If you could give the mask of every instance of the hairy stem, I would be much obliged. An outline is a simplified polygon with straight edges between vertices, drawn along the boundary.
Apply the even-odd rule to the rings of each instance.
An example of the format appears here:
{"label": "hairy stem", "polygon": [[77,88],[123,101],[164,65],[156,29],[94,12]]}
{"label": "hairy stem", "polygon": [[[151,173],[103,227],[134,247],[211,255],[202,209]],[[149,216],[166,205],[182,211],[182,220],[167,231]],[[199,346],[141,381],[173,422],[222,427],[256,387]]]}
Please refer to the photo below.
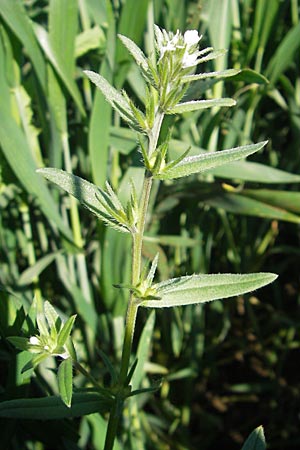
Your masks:
{"label": "hairy stem", "polygon": [[[118,381],[119,389],[119,393],[115,399],[114,405],[111,411],[108,424],[104,450],[112,450],[117,431],[118,425],[123,407],[123,402],[126,397],[125,390],[130,380],[127,379],[129,368],[137,313],[139,303],[131,292],[128,304],[126,317],[125,328],[120,372]],[[132,271],[131,280],[133,287],[139,283],[140,279],[142,259],[142,249],[143,239],[147,216],[149,202],[153,178],[150,172],[146,171],[144,177],[139,209],[139,215],[135,233],[132,236]],[[148,136],[149,140],[148,149],[148,155],[152,155],[156,148],[164,115],[157,107],[157,111],[153,127]]]}

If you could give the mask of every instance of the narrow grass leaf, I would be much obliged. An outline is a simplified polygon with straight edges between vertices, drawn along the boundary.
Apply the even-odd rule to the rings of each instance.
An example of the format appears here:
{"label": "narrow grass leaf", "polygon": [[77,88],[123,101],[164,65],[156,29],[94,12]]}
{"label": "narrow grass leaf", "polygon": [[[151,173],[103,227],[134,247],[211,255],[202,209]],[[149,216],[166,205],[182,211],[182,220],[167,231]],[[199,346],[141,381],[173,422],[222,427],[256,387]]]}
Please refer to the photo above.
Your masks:
{"label": "narrow grass leaf", "polygon": [[63,58],[63,62],[66,73],[68,73],[70,78],[73,76],[75,67],[75,38],[77,33],[78,23],[78,9],[77,0],[70,0],[66,1],[56,0],[51,0],[49,7],[48,22],[49,38],[53,52],[61,61]]}
{"label": "narrow grass leaf", "polygon": [[132,389],[134,390],[138,389],[142,380],[144,376],[144,367],[149,357],[154,327],[155,321],[155,313],[156,312],[152,311],[148,318],[146,323],[144,327],[139,341],[137,353],[136,355],[137,359],[137,365],[134,373],[131,380]]}
{"label": "narrow grass leaf", "polygon": [[269,77],[272,84],[275,84],[279,77],[294,61],[294,55],[297,50],[300,46],[300,41],[299,37],[300,33],[300,22],[289,31],[288,32],[278,47],[267,68],[266,73]]}
{"label": "narrow grass leaf", "polygon": [[41,274],[56,258],[58,253],[57,252],[55,253],[51,253],[44,256],[38,260],[35,264],[24,270],[18,280],[18,286],[24,286],[29,284],[33,282],[33,280]]}
{"label": "narrow grass leaf", "polygon": [[232,162],[213,169],[210,171],[214,176],[227,179],[247,181],[268,184],[299,183],[300,181],[300,175],[294,174],[258,163],[246,161],[238,161],[236,162]]}
{"label": "narrow grass leaf", "polygon": [[27,15],[24,6],[21,1],[3,0],[1,3],[0,14],[18,38],[24,47],[31,60],[40,83],[45,92],[46,89],[46,64],[42,53],[39,46],[33,29],[32,24]]}
{"label": "narrow grass leaf", "polygon": [[63,360],[59,366],[57,377],[58,379],[58,383],[59,393],[61,398],[65,405],[69,408],[71,407],[72,396],[73,390],[73,379],[72,370],[73,372],[72,362],[70,358]]}
{"label": "narrow grass leaf", "polygon": [[[110,136],[110,129],[112,118],[112,110],[111,106],[106,100],[101,91],[97,89],[94,98],[91,113],[88,134],[88,148],[90,160],[90,165],[92,172],[92,181],[102,188],[108,176],[107,170],[109,150],[111,145]],[[100,68],[100,73],[108,82],[112,82],[114,70],[115,52],[116,39],[115,32],[115,21],[113,9],[111,3],[106,1],[106,16],[105,21],[107,22],[106,47],[106,53]],[[98,1],[98,9],[95,8],[94,13],[96,16],[101,10],[101,5]]]}
{"label": "narrow grass leaf", "polygon": [[166,111],[166,114],[178,114],[188,112],[196,111],[209,108],[218,107],[230,107],[235,105],[236,101],[230,98],[220,98],[218,99],[214,99],[194,101],[185,102],[183,103],[179,103]]}
{"label": "narrow grass leaf", "polygon": [[156,176],[158,178],[163,180],[166,179],[172,179],[179,178],[196,173],[203,172],[233,161],[244,158],[258,151],[266,145],[267,141],[234,148],[217,152],[208,152],[197,155],[184,158],[179,164],[169,169],[167,168]]}
{"label": "narrow grass leaf", "polygon": [[252,84],[252,83],[256,84],[265,85],[269,84],[269,80],[264,76],[258,72],[252,69],[248,68],[239,71],[234,77],[232,81],[241,81],[245,83]]}
{"label": "narrow grass leaf", "polygon": [[267,189],[246,189],[242,192],[247,196],[275,207],[284,209],[293,213],[300,214],[300,192],[275,190]]}
{"label": "narrow grass leaf", "polygon": [[271,273],[254,273],[252,274],[221,274],[199,275],[186,276],[172,279],[154,285],[160,300],[147,300],[142,302],[141,306],[158,308],[178,306],[209,302],[214,300],[227,298],[247,293],[264,286],[274,281],[278,276]]}
{"label": "narrow grass leaf", "polygon": [[35,24],[35,31],[37,38],[47,57],[65,86],[68,91],[76,104],[82,116],[85,117],[85,111],[81,97],[80,92],[73,78],[70,77],[68,70],[65,65],[63,58],[55,53],[51,46],[48,33],[42,26]]}
{"label": "narrow grass leaf", "polygon": [[[203,203],[216,208],[220,208],[232,213],[264,218],[281,220],[293,223],[300,223],[300,216],[283,209],[282,205],[274,206],[266,201],[262,201],[247,197],[248,196],[235,193],[229,193],[225,192],[205,199]],[[276,196],[276,191],[273,191],[273,195]]]}
{"label": "narrow grass leaf", "polygon": [[51,222],[52,220],[59,230],[71,241],[73,241],[71,233],[69,229],[63,221],[58,212],[57,207],[48,190],[46,185],[41,181],[35,172],[36,166],[31,154],[26,138],[10,114],[3,103],[0,108],[0,142],[5,156],[15,174],[30,195],[31,193],[38,201],[42,211]]}
{"label": "narrow grass leaf", "polygon": [[259,426],[251,433],[245,442],[241,450],[265,450],[266,448],[266,444],[264,435],[264,431],[262,426]]}
{"label": "narrow grass leaf", "polygon": [[25,419],[44,420],[62,419],[66,418],[77,417],[88,414],[95,413],[104,413],[110,411],[111,402],[108,398],[103,396],[99,393],[74,393],[72,397],[72,404],[70,408],[66,406],[58,396],[53,396],[42,398],[37,398],[21,399],[5,401],[0,403],[0,417]]}

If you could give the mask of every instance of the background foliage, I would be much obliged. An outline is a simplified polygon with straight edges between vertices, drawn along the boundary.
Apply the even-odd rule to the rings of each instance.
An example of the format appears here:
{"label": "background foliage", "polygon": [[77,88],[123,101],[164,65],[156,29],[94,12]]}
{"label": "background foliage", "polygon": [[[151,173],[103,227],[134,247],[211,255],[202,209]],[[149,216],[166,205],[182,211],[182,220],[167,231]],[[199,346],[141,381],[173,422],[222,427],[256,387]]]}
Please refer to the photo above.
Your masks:
{"label": "background foliage", "polygon": [[[299,379],[297,371],[299,352],[299,245],[300,195],[298,191],[300,160],[300,95],[299,60],[300,30],[298,1],[267,0],[153,1],[113,0],[1,0],[0,5],[0,112],[1,174],[0,197],[1,283],[0,328],[1,401],[26,397],[41,397],[58,392],[52,374],[56,362],[48,359],[32,380],[20,372],[28,357],[27,352],[17,352],[5,338],[13,335],[34,333],[33,325],[25,316],[41,298],[48,299],[64,315],[78,314],[74,338],[79,356],[95,377],[107,384],[111,381],[99,352],[105,351],[116,365],[120,357],[126,293],[114,288],[112,284],[128,282],[130,263],[130,243],[121,235],[102,226],[72,199],[47,184],[35,171],[37,167],[52,166],[73,172],[103,187],[106,178],[126,199],[130,176],[138,186],[141,168],[136,138],[82,74],[83,68],[98,71],[118,88],[125,87],[140,105],[144,88],[127,51],[116,37],[116,32],[128,36],[149,53],[153,50],[153,22],[169,30],[196,28],[203,34],[203,45],[229,49],[228,54],[204,70],[222,70],[225,66],[246,69],[240,76],[213,84],[199,81],[190,97],[235,96],[236,108],[189,113],[174,122],[164,122],[165,133],[173,125],[172,154],[179,154],[191,144],[193,152],[212,151],[269,139],[268,147],[248,161],[216,169],[210,174],[156,185],[151,202],[152,218],[149,224],[143,255],[148,258],[160,253],[159,274],[161,279],[189,273],[272,271],[280,275],[275,284],[252,295],[207,305],[151,313],[140,311],[137,335],[139,366],[133,381],[136,389],[161,381],[161,387],[155,395],[143,395],[130,401],[118,449],[239,449],[252,429],[263,423],[269,449],[293,449],[299,447]],[[1,446],[14,449],[51,449],[102,448],[106,420],[97,413],[78,419],[47,421],[1,419]],[[77,374],[74,381],[78,389],[87,382]]]}

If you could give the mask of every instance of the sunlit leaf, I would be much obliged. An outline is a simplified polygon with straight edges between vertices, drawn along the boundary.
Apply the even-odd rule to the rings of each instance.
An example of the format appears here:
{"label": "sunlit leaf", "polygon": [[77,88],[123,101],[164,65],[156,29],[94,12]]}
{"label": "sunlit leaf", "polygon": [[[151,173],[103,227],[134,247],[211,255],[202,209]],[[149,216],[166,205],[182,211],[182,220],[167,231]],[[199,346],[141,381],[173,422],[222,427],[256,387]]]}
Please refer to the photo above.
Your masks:
{"label": "sunlit leaf", "polygon": [[245,442],[241,450],[264,450],[266,449],[266,445],[265,440],[263,427],[259,426],[251,433]]}
{"label": "sunlit leaf", "polygon": [[266,145],[267,141],[234,148],[217,152],[208,152],[197,155],[184,158],[180,163],[168,169],[168,166],[156,176],[156,178],[163,179],[174,179],[197,173],[203,172],[233,161],[244,158],[256,152]]}
{"label": "sunlit leaf", "polygon": [[214,300],[228,298],[250,292],[266,285],[274,281],[278,276],[271,273],[255,273],[251,274],[222,274],[194,275],[171,279],[157,284],[153,286],[156,290],[157,294],[161,300],[147,300],[142,302],[140,306],[159,308],[186,305],[209,302]]}

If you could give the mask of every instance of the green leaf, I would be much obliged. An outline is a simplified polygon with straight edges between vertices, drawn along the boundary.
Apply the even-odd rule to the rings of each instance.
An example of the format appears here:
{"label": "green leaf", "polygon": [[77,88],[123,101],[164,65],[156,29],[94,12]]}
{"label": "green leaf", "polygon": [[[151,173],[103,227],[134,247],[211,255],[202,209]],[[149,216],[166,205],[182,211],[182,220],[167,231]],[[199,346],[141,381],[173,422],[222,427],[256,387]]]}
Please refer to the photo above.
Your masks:
{"label": "green leaf", "polygon": [[212,169],[211,172],[214,176],[228,179],[248,181],[269,184],[294,183],[300,183],[300,176],[262,164],[248,161],[238,161],[223,165],[220,167]]}
{"label": "green leaf", "polygon": [[52,65],[72,97],[78,108],[82,116],[85,117],[86,115],[81,96],[80,92],[73,78],[70,77],[68,69],[65,64],[64,59],[54,51],[51,45],[48,33],[41,25],[35,24],[35,32],[40,44],[44,51],[48,59]]}
{"label": "green leaf", "polygon": [[60,318],[53,306],[51,305],[49,301],[45,301],[44,304],[44,311],[47,321],[49,325],[50,329],[52,328],[56,329],[59,321],[60,323]]}
{"label": "green leaf", "polygon": [[163,180],[166,179],[172,179],[190,175],[196,173],[203,172],[233,161],[244,158],[251,154],[255,153],[266,145],[267,141],[264,141],[259,143],[234,148],[217,152],[208,152],[197,155],[184,158],[179,164],[168,169],[168,166],[160,173],[155,177]]}
{"label": "green leaf", "polygon": [[69,337],[72,330],[72,328],[76,318],[76,315],[73,315],[65,322],[58,336],[57,342],[58,346],[63,346]]}
{"label": "green leaf", "polygon": [[267,68],[266,72],[269,77],[272,84],[275,84],[280,76],[294,61],[294,55],[300,44],[299,33],[300,35],[300,22],[291,29],[287,33],[278,47]]}
{"label": "green leaf", "polygon": [[[272,219],[282,220],[294,223],[300,223],[300,217],[284,209],[283,210],[283,205],[276,206],[271,203],[275,203],[276,195],[276,191],[273,191],[274,199],[271,198],[267,201],[262,199],[262,201],[237,193],[221,193],[211,197],[204,199],[204,203],[215,208],[221,208],[232,213]],[[297,194],[299,193],[289,193],[291,194]],[[286,194],[289,194],[287,191]]]}
{"label": "green leaf", "polygon": [[[202,73],[193,75],[187,75],[182,77],[181,82],[182,83],[189,83],[193,81],[202,80],[208,78],[218,78],[235,77],[243,71],[236,69],[227,69],[222,71],[206,72]],[[236,78],[233,79],[236,80]]]}
{"label": "green leaf", "polygon": [[75,41],[75,57],[78,58],[89,52],[91,50],[97,49],[103,52],[105,48],[106,40],[105,34],[101,28],[97,25],[92,28],[90,28],[77,35]]}
{"label": "green leaf", "polygon": [[256,71],[252,69],[246,68],[248,69],[243,69],[238,73],[234,76],[233,81],[241,81],[245,83],[252,84],[252,83],[259,84],[265,84],[263,85],[269,84],[269,80],[267,78]]}
{"label": "green leaf", "polygon": [[28,345],[29,343],[28,338],[16,336],[11,336],[6,339],[18,349],[23,350],[28,350]]}
{"label": "green leaf", "polygon": [[33,282],[34,278],[38,277],[55,259],[57,256],[59,252],[54,252],[56,253],[50,253],[46,255],[41,258],[34,264],[28,268],[24,270],[18,280],[18,286],[24,286],[29,284]]}
{"label": "green leaf", "polygon": [[60,397],[56,396],[41,398],[20,399],[5,401],[0,403],[0,417],[25,419],[46,420],[76,417],[97,412],[100,413],[104,413],[110,410],[111,402],[108,398],[98,393],[74,393],[72,397],[72,404],[70,408],[63,403]]}
{"label": "green leaf", "polygon": [[72,399],[73,387],[72,378],[73,380],[73,375],[72,370],[73,372],[72,362],[70,358],[63,361],[60,365],[58,371],[57,378],[58,376],[58,383],[59,393],[62,400],[68,408],[70,408]]}
{"label": "green leaf", "polygon": [[128,50],[134,58],[137,64],[142,67],[143,70],[146,71],[148,70],[148,63],[146,58],[144,54],[140,48],[130,39],[128,37],[121,35],[123,34],[118,34],[119,39],[121,40],[124,45]]}
{"label": "green leaf", "polygon": [[54,222],[58,229],[71,241],[73,241],[70,229],[65,224],[58,212],[57,206],[53,200],[47,187],[39,178],[35,172],[36,166],[26,139],[23,133],[11,115],[5,104],[0,103],[0,143],[4,154],[8,162],[15,174],[30,195],[31,193],[38,201],[41,209],[48,219]]}
{"label": "green leaf", "polygon": [[171,279],[152,286],[156,289],[157,294],[161,300],[147,300],[142,302],[140,306],[152,307],[156,308],[169,307],[202,303],[220,299],[228,298],[250,292],[266,285],[274,281],[278,276],[271,273],[256,273],[252,274],[221,274],[199,275],[194,275]]}
{"label": "green leaf", "polygon": [[125,120],[128,120],[128,116],[132,118],[132,113],[128,103],[124,98],[122,94],[118,91],[101,75],[89,70],[85,70],[84,73],[100,90],[106,99],[111,105],[113,107],[117,109]]}
{"label": "green leaf", "polygon": [[182,103],[178,103],[178,104],[171,108],[166,110],[166,114],[176,114],[200,110],[209,108],[218,107],[230,107],[236,105],[236,101],[230,98],[218,98],[214,99],[193,101],[191,101]]}
{"label": "green leaf", "polygon": [[265,440],[263,427],[259,426],[251,433],[245,442],[241,450],[264,450],[266,449],[266,445]]}
{"label": "green leaf", "polygon": [[23,4],[20,1],[4,0],[1,3],[0,13],[5,21],[18,38],[24,47],[31,60],[40,83],[44,90],[46,89],[46,66],[44,58],[37,41],[32,27],[32,23],[29,19]]}

